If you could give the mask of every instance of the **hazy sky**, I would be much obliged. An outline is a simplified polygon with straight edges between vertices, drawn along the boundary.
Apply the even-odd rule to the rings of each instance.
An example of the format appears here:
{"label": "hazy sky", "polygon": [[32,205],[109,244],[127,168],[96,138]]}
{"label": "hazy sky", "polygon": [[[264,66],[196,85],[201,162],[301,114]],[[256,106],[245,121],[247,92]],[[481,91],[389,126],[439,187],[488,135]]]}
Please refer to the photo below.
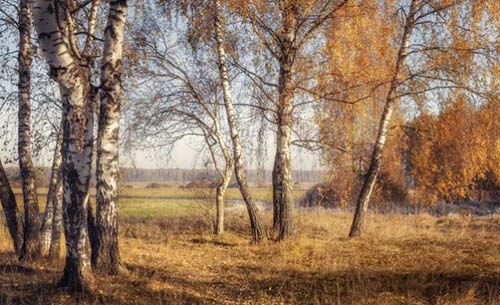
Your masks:
{"label": "hazy sky", "polygon": [[[168,148],[160,149],[154,149],[136,150],[132,152],[122,153],[121,158],[122,166],[144,168],[163,168],[167,167],[178,168],[200,168],[204,167],[204,162],[209,156],[203,148],[204,142],[199,138],[187,138],[178,142],[170,152]],[[0,151],[0,156],[3,163],[8,159],[13,159],[17,153],[15,146],[16,129],[17,127],[15,114],[12,109],[9,113],[3,110],[0,114],[0,126],[7,124],[9,131],[6,133],[0,132],[2,147]],[[293,160],[292,164],[294,169],[320,169],[319,153],[309,152],[302,149],[295,148],[292,150],[293,156]],[[49,166],[52,160],[53,149],[53,145],[46,145],[43,149],[38,157],[34,160],[38,165]],[[270,133],[267,140],[268,146],[264,164],[267,169],[272,169],[275,148],[273,139]],[[247,167],[256,168],[256,162],[249,155]],[[3,145],[6,138],[9,143]]]}
{"label": "hazy sky", "polygon": [[[154,168],[168,167],[183,168],[199,168],[204,167],[204,161],[210,157],[202,146],[204,142],[197,138],[191,138],[182,140],[176,144],[170,154],[167,153],[167,149],[154,150],[152,149],[131,152],[122,155],[122,165],[129,167]],[[293,158],[292,165],[294,169],[320,169],[320,157],[318,153],[306,151],[304,149],[292,148]],[[264,163],[266,169],[272,169],[274,158],[274,152],[275,146],[273,144],[268,147]],[[247,166],[251,168],[256,168],[256,160],[248,160]],[[274,139],[268,139],[268,142],[274,143]]]}

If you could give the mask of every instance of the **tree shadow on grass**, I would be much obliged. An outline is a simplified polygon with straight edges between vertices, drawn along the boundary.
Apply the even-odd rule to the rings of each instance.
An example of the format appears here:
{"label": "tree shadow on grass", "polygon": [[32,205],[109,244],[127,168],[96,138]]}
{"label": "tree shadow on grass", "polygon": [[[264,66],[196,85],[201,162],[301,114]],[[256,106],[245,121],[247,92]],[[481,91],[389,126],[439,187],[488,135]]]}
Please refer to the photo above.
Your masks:
{"label": "tree shadow on grass", "polygon": [[236,244],[226,242],[218,240],[199,237],[200,238],[194,238],[190,240],[192,243],[199,244],[207,244],[221,247],[226,248],[231,248],[237,246]]}
{"label": "tree shadow on grass", "polygon": [[299,304],[317,304],[319,299],[321,304],[330,304],[337,300],[344,304],[355,304],[356,300],[365,300],[374,299],[383,294],[395,296],[400,299],[412,300],[415,304],[436,304],[444,300],[451,300],[460,299],[470,294],[482,304],[492,304],[500,299],[500,274],[491,274],[486,276],[470,273],[426,272],[401,273],[396,271],[368,271],[364,272],[341,271],[337,272],[318,274],[303,272],[282,272],[264,280],[248,279],[253,283],[247,293],[247,297],[256,291],[265,291],[269,295],[280,299],[297,301],[302,300]]}
{"label": "tree shadow on grass", "polygon": [[58,276],[58,272],[52,268],[44,268],[42,269],[19,262],[16,255],[11,252],[0,252],[0,305],[5,305],[16,304],[22,305],[27,304],[31,305],[46,304],[51,304],[50,300],[55,292],[54,283]]}
{"label": "tree shadow on grass", "polygon": [[[369,271],[364,272],[349,270],[320,273],[293,271],[276,271],[262,270],[254,265],[247,265],[234,266],[215,280],[207,279],[195,279],[177,276],[170,273],[166,270],[153,269],[142,266],[129,266],[131,272],[148,281],[155,281],[169,284],[184,289],[195,290],[200,296],[209,291],[215,292],[215,297],[205,299],[201,304],[223,304],[230,303],[267,304],[264,302],[275,302],[289,304],[363,304],[393,304],[379,296],[385,295],[397,300],[394,304],[435,304],[457,300],[463,300],[467,297],[473,299],[476,304],[500,304],[500,273],[495,272],[485,275],[478,274],[471,272],[434,272],[424,271],[410,272],[384,271]],[[211,302],[214,298],[219,302]],[[474,304],[465,302],[459,304]]]}
{"label": "tree shadow on grass", "polygon": [[[128,264],[129,274],[106,278],[95,278],[98,290],[90,295],[74,295],[57,288],[56,284],[62,271],[54,269],[39,269],[18,264],[15,260],[6,260],[2,258],[0,262],[0,305],[91,304],[121,305],[158,304],[181,305],[208,304],[270,304],[274,303],[299,304],[434,304],[450,302],[454,304],[468,304],[466,297],[473,297],[475,301],[469,304],[500,304],[500,273],[495,269],[485,275],[468,271],[447,272],[423,271],[401,272],[390,270],[340,270],[333,272],[312,272],[292,270],[269,270],[254,264],[242,264],[230,266],[215,277],[210,278],[193,275],[186,277],[181,273],[145,265]],[[452,302],[465,299],[465,303]]]}
{"label": "tree shadow on grass", "polygon": [[80,304],[91,305],[104,304],[108,305],[155,304],[183,305],[198,304],[218,304],[214,299],[193,293],[189,288],[179,290],[173,289],[168,290],[156,289],[150,285],[151,283],[146,275],[139,277],[133,277],[126,275],[102,278],[95,277],[97,289],[94,293],[70,293],[56,286],[63,270],[28,267],[18,263],[14,255],[0,253],[0,305],[36,305],[59,304]]}

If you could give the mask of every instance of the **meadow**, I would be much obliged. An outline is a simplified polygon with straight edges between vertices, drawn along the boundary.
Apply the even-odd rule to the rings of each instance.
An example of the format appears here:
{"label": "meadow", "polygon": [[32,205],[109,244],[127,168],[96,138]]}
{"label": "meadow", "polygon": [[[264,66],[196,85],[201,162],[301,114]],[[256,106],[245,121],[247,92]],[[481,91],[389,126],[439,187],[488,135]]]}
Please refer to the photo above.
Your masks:
{"label": "meadow", "polygon": [[[251,244],[244,209],[228,207],[225,236],[218,237],[211,234],[210,215],[192,191],[171,187],[154,190],[136,186],[123,189],[120,211],[120,248],[124,270],[122,274],[106,280],[96,278],[98,290],[92,295],[71,295],[55,288],[63,267],[63,256],[58,262],[24,265],[19,263],[13,254],[5,226],[0,225],[0,304],[205,304],[390,304],[438,304],[447,305],[500,304],[500,216],[472,217],[454,214],[437,217],[425,213],[410,215],[369,212],[366,233],[362,238],[346,239],[352,215],[348,210],[329,211],[318,209],[296,210],[295,235],[292,240],[280,243],[266,242],[260,245]],[[271,194],[266,189],[254,189],[254,197],[258,200],[266,201]],[[260,209],[266,224],[271,224],[271,211]],[[230,189],[227,199],[239,199],[237,189]]]}

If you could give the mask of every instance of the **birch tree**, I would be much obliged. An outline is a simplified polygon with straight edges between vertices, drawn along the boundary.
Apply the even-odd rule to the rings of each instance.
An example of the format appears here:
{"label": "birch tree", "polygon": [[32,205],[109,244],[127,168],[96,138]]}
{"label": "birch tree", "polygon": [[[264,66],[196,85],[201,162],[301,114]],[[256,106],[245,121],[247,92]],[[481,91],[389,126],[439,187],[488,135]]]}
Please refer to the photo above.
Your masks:
{"label": "birch tree", "polygon": [[[42,154],[51,137],[47,136],[47,126],[52,126],[53,112],[53,106],[52,87],[44,66],[39,65],[39,59],[36,54],[32,54],[31,27],[31,14],[28,7],[28,2],[24,1],[14,2],[2,1],[0,13],[2,17],[0,23],[2,38],[6,42],[2,47],[2,82],[6,84],[17,82],[17,90],[14,90],[14,86],[4,88],[3,100],[0,106],[4,123],[5,132],[4,147],[8,149],[8,132],[7,127],[11,124],[17,127],[18,147],[19,156],[18,160],[21,170],[28,168],[28,174],[20,177],[22,181],[33,181],[34,174],[33,159]],[[17,126],[8,117],[11,112],[9,98],[17,95]],[[37,194],[35,184],[29,186],[28,192],[30,199],[25,203],[30,203],[38,209],[38,204],[33,200]],[[32,226],[33,220],[29,220],[26,225]],[[38,222],[39,217],[35,215],[34,221]],[[48,200],[49,210],[52,201]],[[26,183],[22,183],[23,188],[26,189]],[[20,39],[12,39],[14,35]],[[50,226],[48,240],[50,242]],[[29,213],[31,219],[33,211]],[[11,155],[16,155],[12,150]],[[58,111],[61,107],[55,107]],[[24,238],[20,238],[21,244]]]}
{"label": "birch tree", "polygon": [[370,166],[367,172],[366,177],[360,192],[356,206],[355,214],[349,235],[351,237],[360,235],[365,213],[367,209],[369,199],[373,190],[378,172],[380,168],[380,162],[384,145],[386,141],[389,125],[396,101],[393,96],[398,84],[398,80],[400,76],[400,72],[403,67],[404,62],[407,55],[407,50],[410,38],[417,21],[417,12],[419,0],[411,0],[409,9],[405,19],[404,27],[395,64],[393,77],[390,83],[390,87],[386,97],[385,105],[381,117],[375,144],[371,158]]}
{"label": "birch tree", "polygon": [[[471,94],[478,94],[478,90],[471,86],[463,76],[465,71],[469,72],[468,65],[458,66],[454,65],[455,60],[454,56],[463,56],[464,63],[471,61],[472,56],[484,57],[483,51],[472,47],[464,48],[462,31],[464,22],[457,12],[468,10],[467,1],[456,0],[434,1],[413,0],[403,5],[399,11],[402,17],[402,23],[395,57],[383,102],[384,107],[380,119],[378,129],[369,164],[358,198],[349,236],[355,237],[361,234],[365,217],[372,192],[374,188],[380,168],[385,144],[390,130],[391,118],[398,101],[405,98],[420,99],[430,92],[457,90],[465,91]],[[418,30],[418,40],[413,34]],[[446,36],[439,36],[443,33],[450,33]]]}
{"label": "birch tree", "polygon": [[[70,37],[73,33],[71,16],[55,9],[51,1],[34,0],[30,2],[35,26],[37,30],[42,53],[50,68],[52,77],[58,82],[63,106],[63,136],[62,149],[63,165],[62,169],[64,196],[63,201],[63,211],[66,246],[66,259],[63,277],[60,282],[61,286],[80,291],[93,288],[93,278],[90,265],[87,223],[87,207],[89,199],[89,186],[91,171],[93,136],[93,107],[97,90],[90,85],[89,73],[75,48],[71,48],[71,38],[59,28],[69,29]],[[66,16],[62,25],[58,18],[62,16]]]}
{"label": "birch tree", "polygon": [[258,216],[256,207],[251,196],[246,175],[242,153],[242,148],[238,128],[238,124],[235,111],[233,104],[229,78],[226,63],[226,57],[225,52],[222,20],[221,16],[222,10],[220,0],[214,0],[214,29],[217,48],[219,72],[223,94],[224,105],[226,110],[226,116],[232,142],[233,151],[234,167],[236,178],[240,187],[240,191],[246,204],[251,226],[253,241],[258,242],[264,238],[264,233]]}
{"label": "birch tree", "polygon": [[[198,58],[196,52],[192,52],[182,33],[178,39],[172,39],[169,33],[163,32],[164,24],[162,19],[144,21],[143,25],[137,29],[138,38],[134,46],[134,50],[138,57],[137,70],[134,74],[147,75],[148,80],[139,86],[134,87],[135,91],[131,97],[137,107],[133,107],[133,112],[130,116],[129,138],[133,147],[163,148],[170,149],[177,143],[183,139],[190,138],[200,138],[204,143],[203,150],[207,151],[212,161],[213,167],[219,178],[216,189],[216,210],[215,233],[221,236],[224,232],[224,199],[226,190],[231,180],[233,169],[233,159],[231,153],[231,147],[226,135],[227,131],[223,126],[224,115],[221,110],[222,105],[220,96],[221,89],[217,79],[218,74],[215,66],[211,64],[211,53],[199,52],[206,55]],[[149,32],[150,36],[143,36],[143,32]]]}
{"label": "birch tree", "polygon": [[21,259],[26,260],[31,260],[39,258],[40,254],[40,226],[38,200],[36,182],[35,171],[31,155],[31,132],[30,79],[30,71],[32,60],[32,55],[30,38],[31,28],[31,17],[27,0],[21,0],[19,8],[19,30],[20,36],[18,60],[19,79],[18,88],[19,109],[18,112],[18,151],[20,172],[23,192],[24,210],[24,234],[23,243],[21,251]]}
{"label": "birch tree", "polygon": [[96,225],[97,233],[96,246],[92,254],[92,261],[95,269],[107,274],[115,274],[119,272],[120,263],[118,243],[118,222],[117,218],[119,157],[119,128],[121,107],[122,75],[122,61],[125,24],[127,12],[127,0],[122,0],[110,1],[110,10],[107,26],[105,30],[105,39],[101,71],[102,82],[100,92],[100,105],[97,150],[97,196]]}
{"label": "birch tree", "polygon": [[308,103],[297,102],[295,98],[297,93],[308,95],[314,98],[321,95],[310,88],[312,77],[304,72],[312,66],[306,64],[311,58],[306,47],[326,26],[338,18],[337,12],[349,2],[347,0],[327,1],[315,1],[251,1],[239,7],[232,6],[252,24],[253,30],[260,44],[264,47],[271,59],[277,66],[277,81],[268,81],[253,70],[237,65],[255,83],[259,84],[259,88],[267,87],[276,92],[276,98],[262,90],[265,96],[273,102],[272,112],[276,126],[276,150],[272,175],[273,183],[273,227],[277,234],[276,240],[283,240],[291,236],[293,229],[292,215],[293,201],[293,189],[291,156],[294,116],[300,106]]}
{"label": "birch tree", "polygon": [[50,243],[49,253],[48,254],[50,259],[55,259],[59,258],[60,254],[61,244],[61,239],[63,224],[63,188],[62,173],[60,168],[53,196],[52,197],[53,214],[52,221]]}
{"label": "birch tree", "polygon": [[[99,51],[98,44],[101,40],[96,38],[95,32],[99,27],[99,17],[100,1],[96,0],[79,4],[72,2],[32,0],[31,5],[42,53],[50,68],[50,73],[59,85],[63,108],[62,174],[63,188],[63,213],[66,247],[66,261],[64,273],[60,285],[78,291],[94,289],[91,269],[91,257],[89,239],[89,187],[92,164],[95,104],[101,100],[98,137],[98,157],[103,160],[98,162],[98,206],[96,226],[92,236],[96,235],[92,258],[95,266],[99,266],[104,273],[115,273],[119,265],[116,213],[117,179],[118,158],[117,138],[120,107],[122,45],[126,11],[126,1],[111,1],[105,34],[103,52]],[[93,60],[102,54],[102,61],[100,77]],[[100,79],[102,84],[95,86],[91,81]],[[86,39],[78,39],[78,35],[85,35]],[[85,14],[78,14],[83,10]]]}

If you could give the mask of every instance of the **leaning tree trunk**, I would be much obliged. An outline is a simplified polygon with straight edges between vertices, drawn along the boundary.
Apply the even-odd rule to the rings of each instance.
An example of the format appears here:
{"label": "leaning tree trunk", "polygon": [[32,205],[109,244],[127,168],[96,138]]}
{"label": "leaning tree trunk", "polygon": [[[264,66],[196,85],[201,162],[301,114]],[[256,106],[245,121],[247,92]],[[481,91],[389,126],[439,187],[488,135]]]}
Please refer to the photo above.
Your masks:
{"label": "leaning tree trunk", "polygon": [[53,12],[61,7],[54,7],[52,1],[38,0],[31,0],[30,2],[41,50],[50,68],[51,76],[56,79],[59,85],[63,108],[63,138],[62,151],[63,163],[62,167],[63,187],[63,213],[66,249],[66,258],[64,272],[59,284],[74,291],[94,290],[93,279],[90,263],[90,254],[87,224],[87,207],[89,203],[89,186],[91,174],[92,149],[93,145],[93,103],[95,99],[96,91],[90,84],[88,69],[67,49],[66,40],[59,28],[59,12]]}
{"label": "leaning tree trunk", "polygon": [[219,64],[220,79],[222,84],[224,101],[231,138],[233,146],[233,150],[234,166],[236,179],[240,187],[240,191],[246,205],[249,216],[252,233],[253,242],[260,242],[264,237],[264,233],[261,224],[259,220],[257,208],[251,196],[249,189],[243,160],[241,142],[239,134],[237,121],[232,99],[227,69],[225,61],[225,52],[222,28],[220,17],[221,7],[219,0],[215,0],[215,13],[214,22]]}
{"label": "leaning tree trunk", "polygon": [[409,11],[396,60],[394,72],[387,95],[383,111],[380,122],[375,144],[372,153],[370,165],[358,198],[355,212],[349,235],[351,237],[355,237],[361,235],[367,210],[371,195],[375,185],[381,162],[384,147],[388,133],[391,118],[396,104],[396,99],[392,96],[396,92],[399,81],[400,73],[406,57],[407,46],[413,29],[415,25],[415,13],[417,1],[412,0]]}
{"label": "leaning tree trunk", "polygon": [[290,147],[292,128],[292,119],[294,88],[293,85],[293,70],[296,48],[294,44],[295,38],[295,29],[297,21],[296,17],[295,6],[292,5],[283,11],[283,27],[281,40],[283,41],[283,45],[281,53],[279,78],[277,112],[277,144],[273,170],[272,174],[273,190],[273,204],[274,210],[273,227],[278,233],[277,240],[283,240],[289,237],[293,233],[292,215],[293,193],[293,184],[291,170],[291,156]]}
{"label": "leaning tree trunk", "polygon": [[19,107],[18,114],[18,152],[24,204],[24,234],[23,245],[21,251],[20,258],[24,260],[32,260],[40,258],[40,224],[35,172],[31,156],[31,124],[30,85],[30,72],[32,60],[31,43],[30,44],[31,21],[28,0],[21,0],[19,14],[19,27],[20,37],[18,57],[18,71],[19,75],[18,92]]}
{"label": "leaning tree trunk", "polygon": [[121,106],[121,96],[122,86],[121,82],[122,66],[122,57],[125,23],[127,12],[127,0],[117,0],[110,3],[110,12],[108,18],[108,24],[105,31],[105,38],[104,51],[101,71],[102,75],[101,100],[99,118],[99,122],[97,154],[97,192],[96,225],[97,232],[96,247],[92,253],[92,262],[95,270],[106,274],[119,274],[120,260],[118,242],[118,231],[117,208],[118,199],[119,151],[119,125]]}
{"label": "leaning tree trunk", "polygon": [[5,216],[9,232],[13,242],[14,250],[16,254],[20,254],[21,250],[23,233],[22,219],[18,212],[16,199],[11,187],[10,183],[6,174],[1,159],[0,162],[0,199]]}
{"label": "leaning tree trunk", "polygon": [[53,161],[51,171],[51,177],[50,179],[46,202],[46,206],[41,227],[41,250],[42,256],[47,256],[50,252],[53,230],[53,222],[55,213],[57,213],[57,193],[58,181],[60,181],[62,159],[61,150],[63,134],[62,125],[57,132],[55,150],[54,148]]}

